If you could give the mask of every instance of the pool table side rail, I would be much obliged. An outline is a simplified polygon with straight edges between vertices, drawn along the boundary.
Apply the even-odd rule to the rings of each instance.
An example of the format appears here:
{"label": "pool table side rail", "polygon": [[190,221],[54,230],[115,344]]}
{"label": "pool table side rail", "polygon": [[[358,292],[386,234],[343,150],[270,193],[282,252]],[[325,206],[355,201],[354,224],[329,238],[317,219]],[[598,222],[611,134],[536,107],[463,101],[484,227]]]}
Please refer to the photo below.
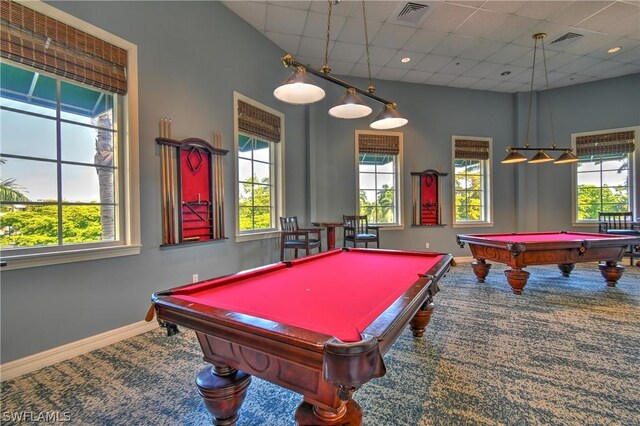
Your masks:
{"label": "pool table side rail", "polygon": [[[630,245],[640,244],[640,237],[618,236],[603,234],[590,234],[582,233],[591,236],[598,235],[603,237],[596,239],[592,238],[584,239],[577,238],[568,240],[565,239],[557,241],[518,241],[515,237],[513,241],[497,240],[492,239],[490,235],[485,235],[459,234],[456,238],[458,245],[462,248],[466,242],[470,245],[477,244],[488,247],[511,250],[521,252],[525,251],[544,250],[556,250],[569,249],[581,247],[588,249],[605,247],[609,247],[613,244],[623,247]],[[494,234],[497,235],[510,235],[508,234]],[[555,233],[543,233],[552,235]],[[578,235],[581,233],[574,233]]]}

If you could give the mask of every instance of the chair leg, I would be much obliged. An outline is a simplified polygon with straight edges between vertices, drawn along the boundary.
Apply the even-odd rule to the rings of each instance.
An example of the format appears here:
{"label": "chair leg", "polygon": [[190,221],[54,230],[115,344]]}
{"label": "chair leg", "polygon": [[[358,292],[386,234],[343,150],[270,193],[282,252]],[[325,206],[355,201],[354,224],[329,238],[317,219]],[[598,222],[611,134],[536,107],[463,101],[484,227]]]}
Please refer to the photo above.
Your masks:
{"label": "chair leg", "polygon": [[306,248],[306,256],[309,256],[310,254],[310,250],[308,246]]}
{"label": "chair leg", "polygon": [[296,260],[298,257],[298,249],[295,249],[295,255],[294,253]]}
{"label": "chair leg", "polygon": [[284,261],[284,248],[282,245],[280,252],[280,261]]}

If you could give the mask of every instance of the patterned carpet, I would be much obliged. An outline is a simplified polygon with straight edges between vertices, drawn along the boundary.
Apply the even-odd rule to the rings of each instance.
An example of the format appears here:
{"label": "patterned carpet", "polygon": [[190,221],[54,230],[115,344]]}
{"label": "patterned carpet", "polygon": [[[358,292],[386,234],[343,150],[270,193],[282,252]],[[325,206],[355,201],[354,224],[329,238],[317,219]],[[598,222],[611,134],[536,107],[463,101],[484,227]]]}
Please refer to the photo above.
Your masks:
{"label": "patterned carpet", "polygon": [[[555,266],[530,267],[531,277],[522,297],[512,294],[503,274],[504,266],[495,263],[485,284],[477,284],[468,264],[460,264],[441,281],[442,292],[436,297],[436,309],[424,338],[415,340],[406,330],[386,356],[387,376],[367,383],[354,396],[364,409],[366,425],[636,425],[640,423],[640,268],[629,266],[616,288],[607,288],[595,265],[577,265],[570,278],[563,278]],[[210,425],[210,417],[195,389],[194,375],[204,365],[194,333],[182,329],[182,334],[168,338],[161,329],[144,334],[2,384],[2,425],[43,424],[33,421],[12,421],[18,415],[36,420],[53,415],[74,425]],[[240,415],[239,425],[294,425],[293,414],[302,397],[254,377]]]}

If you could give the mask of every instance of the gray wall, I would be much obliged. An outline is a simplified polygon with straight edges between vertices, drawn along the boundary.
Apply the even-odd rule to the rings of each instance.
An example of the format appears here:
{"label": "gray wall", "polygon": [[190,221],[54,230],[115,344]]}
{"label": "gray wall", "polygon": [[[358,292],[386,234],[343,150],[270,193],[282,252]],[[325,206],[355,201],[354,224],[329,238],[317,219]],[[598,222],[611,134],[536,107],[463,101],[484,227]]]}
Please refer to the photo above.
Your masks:
{"label": "gray wall", "polygon": [[[140,147],[142,254],[135,256],[2,272],[1,329],[3,363],[141,320],[148,309],[150,295],[155,291],[189,282],[195,272],[202,278],[226,274],[278,260],[277,241],[235,243],[233,202],[226,203],[226,231],[229,241],[161,250],[159,150],[155,142],[159,117],[172,117],[174,138],[197,137],[210,140],[213,129],[223,131],[225,148],[232,149],[233,119],[232,94],[234,90],[286,113],[286,214],[298,215],[304,223],[312,219],[334,220],[355,210],[354,129],[367,129],[369,120],[343,121],[328,118],[326,110],[340,94],[339,87],[329,87],[325,102],[309,107],[294,107],[277,102],[272,95],[273,88],[288,75],[279,62],[282,51],[218,2],[52,2],[54,6],[137,44],[139,57]],[[405,212],[406,230],[383,233],[384,248],[422,249],[428,240],[432,250],[467,256],[468,252],[457,247],[454,234],[464,232],[497,232],[539,226],[545,229],[569,228],[570,222],[570,168],[566,166],[500,165],[505,146],[521,143],[522,94],[518,95],[379,81],[377,94],[396,101],[411,123],[400,130],[404,132],[404,208],[411,206],[410,173],[414,163],[417,170],[436,168],[451,173],[451,134],[493,137],[494,215],[494,228],[451,228],[451,174],[443,179],[443,215],[449,226],[438,228],[410,228],[410,215]],[[558,145],[568,145],[570,133],[638,124],[639,75],[555,90],[540,96],[552,96],[556,119]],[[225,193],[228,201],[234,196],[234,154],[225,157]],[[530,198],[516,196],[522,187],[536,192],[538,217],[527,207],[524,215],[516,208],[531,205]],[[544,138],[549,129],[542,118],[536,131]],[[361,87],[366,87],[366,81],[348,78]]]}

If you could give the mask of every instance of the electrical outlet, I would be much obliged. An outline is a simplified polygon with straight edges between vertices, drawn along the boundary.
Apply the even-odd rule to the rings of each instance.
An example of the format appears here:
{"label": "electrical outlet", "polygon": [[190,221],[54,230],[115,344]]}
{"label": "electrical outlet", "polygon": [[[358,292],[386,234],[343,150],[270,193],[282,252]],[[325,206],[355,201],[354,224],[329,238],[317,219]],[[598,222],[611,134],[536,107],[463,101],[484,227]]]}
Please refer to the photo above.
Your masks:
{"label": "electrical outlet", "polygon": [[430,248],[430,243],[428,242],[425,243],[425,248],[428,249]]}
{"label": "electrical outlet", "polygon": [[199,281],[199,277],[198,274],[193,274],[192,277],[192,283],[195,283]]}

